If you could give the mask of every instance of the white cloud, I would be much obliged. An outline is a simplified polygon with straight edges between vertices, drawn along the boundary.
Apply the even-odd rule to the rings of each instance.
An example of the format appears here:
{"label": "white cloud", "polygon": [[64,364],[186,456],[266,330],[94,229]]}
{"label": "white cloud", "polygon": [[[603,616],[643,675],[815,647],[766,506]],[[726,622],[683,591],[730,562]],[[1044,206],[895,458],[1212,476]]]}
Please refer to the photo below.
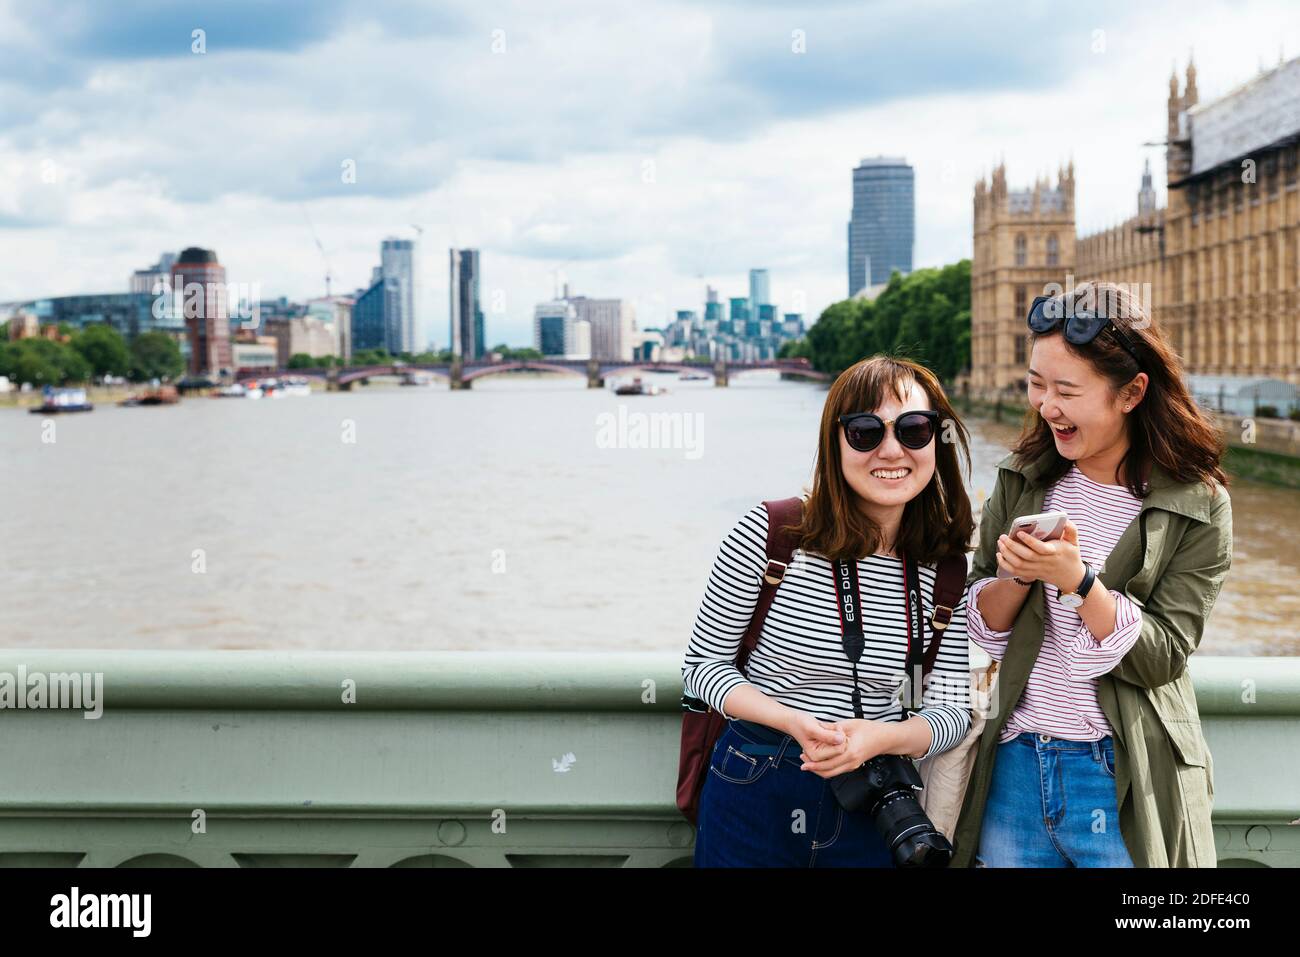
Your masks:
{"label": "white cloud", "polygon": [[[1091,231],[1132,215],[1144,155],[1162,181],[1164,150],[1141,145],[1163,138],[1168,71],[1194,45],[1203,100],[1240,82],[1277,56],[1275,38],[1296,37],[1297,16],[1279,0],[1208,6],[1103,7],[1056,25],[1050,7],[979,17],[947,4],[879,9],[829,4],[796,19],[809,30],[809,61],[778,60],[794,15],[741,5],[631,4],[614,8],[571,2],[543,13],[521,4],[467,8],[462,30],[399,30],[381,16],[290,44],[224,52],[214,31],[208,55],[89,60],[78,78],[19,98],[12,70],[0,92],[0,106],[16,103],[0,133],[0,235],[9,268],[0,275],[0,300],[124,289],[130,272],[185,244],[216,248],[233,281],[259,282],[265,295],[304,298],[322,293],[324,268],[306,222],[309,215],[328,253],[336,292],[366,284],[382,238],[425,228],[423,258],[435,342],[446,343],[446,248],[453,244],[482,250],[485,289],[498,291],[506,310],[487,314],[490,341],[528,342],[533,303],[550,296],[558,272],[580,293],[631,298],[645,327],[681,308],[700,309],[706,281],[726,296],[745,294],[748,267],[768,267],[781,306],[803,301],[810,318],[846,294],[845,243],[852,167],[865,154],[905,155],[916,169],[916,266],[940,265],[970,254],[972,185],[1003,155],[1013,187],[1075,159],[1079,227]],[[341,182],[340,163],[356,159],[358,184]],[[6,44],[41,43],[40,31],[30,26]],[[493,53],[494,28],[504,30],[505,53]],[[61,175],[54,185],[40,180],[50,161]],[[856,66],[855,41],[875,56]],[[861,36],[828,37],[858,23]],[[1096,53],[1096,30],[1105,30],[1105,52]],[[871,45],[899,45],[895,59]]]}

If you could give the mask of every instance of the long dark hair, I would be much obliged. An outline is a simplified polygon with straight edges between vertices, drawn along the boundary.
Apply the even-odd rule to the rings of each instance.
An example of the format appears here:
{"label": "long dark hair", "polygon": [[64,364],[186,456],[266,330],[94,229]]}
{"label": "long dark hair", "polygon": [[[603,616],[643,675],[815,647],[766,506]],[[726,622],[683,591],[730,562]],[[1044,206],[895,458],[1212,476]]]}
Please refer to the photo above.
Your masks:
{"label": "long dark hair", "polygon": [[[1111,333],[1103,333],[1083,346],[1064,341],[1067,350],[1088,362],[1109,384],[1115,395],[1141,371],[1150,377],[1144,397],[1127,417],[1129,447],[1119,465],[1121,480],[1139,499],[1147,494],[1141,480],[1152,461],[1181,483],[1203,482],[1213,495],[1215,480],[1227,488],[1229,478],[1220,465],[1227,444],[1219,430],[1195,402],[1185,385],[1183,363],[1138,299],[1128,288],[1113,283],[1086,281],[1058,298],[1065,300],[1056,315],[1071,316],[1070,310],[1105,308],[1117,326],[1133,341],[1142,360],[1141,367]],[[1042,473],[1043,484],[1050,484],[1068,472],[1073,462],[1058,453],[1049,423],[1031,407],[1025,418],[1021,435],[1012,450],[1021,466],[1049,454],[1055,458]],[[1048,333],[1030,333],[1029,347],[1042,336],[1061,335],[1061,325]]]}
{"label": "long dark hair", "polygon": [[858,507],[858,497],[842,475],[838,415],[877,409],[888,391],[905,402],[909,384],[915,381],[927,395],[933,409],[940,412],[939,431],[935,438],[935,474],[924,490],[905,505],[895,545],[896,551],[926,565],[951,554],[967,554],[975,526],[960,467],[959,450],[970,473],[968,433],[948,401],[940,382],[928,368],[903,358],[878,355],[860,361],[840,374],[829,390],[822,414],[818,451],[810,497],[804,506],[797,532],[800,549],[832,559],[855,559],[875,552],[882,543],[881,528]]}

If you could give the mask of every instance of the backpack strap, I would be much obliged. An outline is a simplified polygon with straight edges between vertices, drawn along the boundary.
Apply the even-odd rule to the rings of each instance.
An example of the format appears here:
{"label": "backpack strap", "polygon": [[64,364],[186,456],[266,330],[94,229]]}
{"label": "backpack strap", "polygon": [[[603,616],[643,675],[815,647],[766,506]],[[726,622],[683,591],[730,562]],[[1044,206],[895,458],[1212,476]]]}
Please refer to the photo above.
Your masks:
{"label": "backpack strap", "polygon": [[758,601],[742,641],[735,664],[743,674],[750,655],[755,648],[765,619],[797,546],[797,541],[792,531],[784,526],[795,526],[801,521],[803,501],[799,496],[780,500],[763,501],[768,515],[766,550],[767,562],[762,574]]}
{"label": "backpack strap", "polygon": [[950,623],[955,610],[962,598],[968,573],[966,554],[950,554],[940,560],[937,569],[933,599],[934,612],[930,622],[934,637],[924,655],[922,675],[928,674],[932,669],[942,642],[944,631]]}

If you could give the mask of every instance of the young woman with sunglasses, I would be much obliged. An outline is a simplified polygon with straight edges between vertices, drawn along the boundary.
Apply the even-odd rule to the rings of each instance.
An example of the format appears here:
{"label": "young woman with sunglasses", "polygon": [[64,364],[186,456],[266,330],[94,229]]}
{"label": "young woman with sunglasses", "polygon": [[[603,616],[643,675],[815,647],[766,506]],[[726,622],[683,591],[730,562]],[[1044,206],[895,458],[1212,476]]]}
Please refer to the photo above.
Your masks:
{"label": "young woman with sunglasses", "polygon": [[[910,361],[879,356],[859,362],[838,376],[824,404],[812,490],[803,504],[795,550],[743,675],[735,666],[736,654],[755,608],[766,561],[767,512],[761,504],[749,510],[726,536],[717,554],[685,658],[682,677],[688,694],[706,701],[729,722],[712,753],[700,801],[695,850],[696,866],[892,867],[892,857],[866,811],[844,811],[827,781],[882,753],[926,757],[957,745],[969,728],[969,680],[964,597],[954,610],[915,714],[905,720],[896,693],[904,673],[909,640],[904,561],[915,561],[925,620],[931,619],[937,561],[950,554],[966,555],[975,526],[959,466],[959,453],[970,467],[966,434],[932,372]],[[863,646],[856,667],[845,652],[833,559],[855,559],[862,608]],[[864,718],[855,719],[855,695]]]}
{"label": "young woman with sunglasses", "polygon": [[[970,637],[1001,663],[994,696],[999,712],[986,723],[955,838],[954,866],[1081,867],[1215,866],[1211,826],[1212,764],[1202,736],[1188,662],[1231,562],[1231,511],[1219,432],[1194,403],[1184,384],[1181,363],[1133,295],[1113,284],[1086,283],[1061,297],[1036,299],[1028,315],[1031,343],[1027,384],[1031,410],[1018,444],[1000,466],[995,490],[984,506],[968,601]],[[1067,512],[1063,538],[1048,542],[1008,531],[1016,517],[1051,511]]]}

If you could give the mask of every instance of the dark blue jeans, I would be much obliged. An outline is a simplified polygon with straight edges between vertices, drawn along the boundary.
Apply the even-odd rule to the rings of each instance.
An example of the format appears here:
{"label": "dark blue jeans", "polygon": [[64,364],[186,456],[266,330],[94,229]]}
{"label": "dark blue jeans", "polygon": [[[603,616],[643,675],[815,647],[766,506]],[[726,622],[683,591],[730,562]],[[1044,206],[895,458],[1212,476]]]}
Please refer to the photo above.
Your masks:
{"label": "dark blue jeans", "polygon": [[695,867],[893,867],[892,856],[866,812],[847,812],[840,807],[827,780],[811,771],[800,770],[802,747],[794,737],[752,722],[732,718],[714,747],[702,792],[697,825],[694,859]]}

